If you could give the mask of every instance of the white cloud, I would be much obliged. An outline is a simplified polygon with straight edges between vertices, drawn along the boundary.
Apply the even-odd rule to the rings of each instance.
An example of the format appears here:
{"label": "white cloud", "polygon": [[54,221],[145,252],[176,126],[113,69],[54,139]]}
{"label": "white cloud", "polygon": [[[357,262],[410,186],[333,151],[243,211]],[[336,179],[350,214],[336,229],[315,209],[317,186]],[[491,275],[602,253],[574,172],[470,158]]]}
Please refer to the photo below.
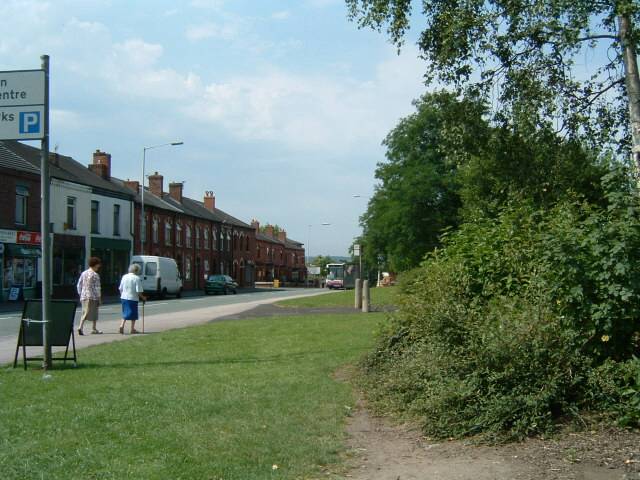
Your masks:
{"label": "white cloud", "polygon": [[99,22],[83,21],[76,19],[78,18],[73,17],[68,23],[66,27],[72,29],[82,31],[86,33],[95,35],[98,34],[103,34],[109,32],[106,26]]}
{"label": "white cloud", "polygon": [[222,8],[224,4],[224,0],[192,0],[190,4],[192,7],[197,8],[205,9],[218,10]]}
{"label": "white cloud", "polygon": [[277,20],[285,20],[291,17],[291,12],[287,10],[283,10],[283,11],[274,12],[271,16],[272,19]]}
{"label": "white cloud", "polygon": [[237,35],[237,30],[235,26],[229,25],[220,26],[211,22],[201,24],[188,26],[185,34],[186,38],[193,42],[211,38],[218,38],[226,40],[234,39]]}
{"label": "white cloud", "polygon": [[410,99],[421,95],[423,88],[420,79],[425,67],[414,49],[406,49],[401,57],[390,54],[389,58],[379,64],[374,78],[362,81],[342,76],[296,74],[281,70],[272,70],[259,75],[232,78],[224,82],[212,83],[205,87],[203,98],[185,109],[185,113],[201,121],[221,126],[243,140],[276,142],[294,150],[310,150],[345,151],[359,149],[364,145],[374,149],[399,118],[411,111]]}

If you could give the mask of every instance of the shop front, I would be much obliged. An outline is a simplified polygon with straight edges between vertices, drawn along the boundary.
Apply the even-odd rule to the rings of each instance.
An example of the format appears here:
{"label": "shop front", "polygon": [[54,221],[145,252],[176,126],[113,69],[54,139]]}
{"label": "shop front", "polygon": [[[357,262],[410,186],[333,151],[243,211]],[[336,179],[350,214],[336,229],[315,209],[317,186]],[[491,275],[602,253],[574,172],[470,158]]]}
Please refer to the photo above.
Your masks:
{"label": "shop front", "polygon": [[80,275],[83,271],[86,260],[85,255],[85,237],[72,235],[60,234],[55,234],[53,241],[53,265],[52,272],[53,294],[54,298],[72,299],[77,297],[77,292],[76,285]]}
{"label": "shop front", "polygon": [[116,294],[122,275],[127,273],[131,255],[132,241],[124,239],[116,239],[97,237],[91,237],[91,255],[101,259],[102,265],[100,272],[102,291],[103,294]]}
{"label": "shop front", "polygon": [[40,294],[37,290],[38,284],[38,261],[41,256],[41,250],[40,245],[41,237],[39,232],[8,230],[1,229],[0,234],[0,260],[3,267],[3,272],[1,282],[2,301],[25,299],[35,298]]}

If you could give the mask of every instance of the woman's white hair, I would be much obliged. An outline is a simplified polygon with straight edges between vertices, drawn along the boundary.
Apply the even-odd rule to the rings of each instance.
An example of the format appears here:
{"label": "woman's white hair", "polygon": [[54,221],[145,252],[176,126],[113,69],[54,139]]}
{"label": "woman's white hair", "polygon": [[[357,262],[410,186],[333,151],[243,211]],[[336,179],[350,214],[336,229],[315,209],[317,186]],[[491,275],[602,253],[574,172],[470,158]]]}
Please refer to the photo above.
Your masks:
{"label": "woman's white hair", "polygon": [[137,275],[140,273],[141,269],[140,265],[134,263],[129,266],[128,273],[132,273]]}

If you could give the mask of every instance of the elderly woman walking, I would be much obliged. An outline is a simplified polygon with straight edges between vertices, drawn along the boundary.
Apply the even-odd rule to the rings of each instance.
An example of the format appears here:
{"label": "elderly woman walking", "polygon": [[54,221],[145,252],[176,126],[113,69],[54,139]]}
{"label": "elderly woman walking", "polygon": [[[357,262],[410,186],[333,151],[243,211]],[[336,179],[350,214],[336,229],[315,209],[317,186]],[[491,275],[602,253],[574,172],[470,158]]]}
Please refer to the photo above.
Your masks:
{"label": "elderly woman walking", "polygon": [[127,320],[131,321],[131,325],[130,334],[136,334],[141,333],[135,329],[135,321],[138,320],[138,304],[139,300],[145,301],[146,297],[143,294],[143,287],[139,275],[142,268],[137,264],[132,264],[129,268],[128,273],[123,276],[120,283],[119,290],[121,294],[122,312],[122,320],[119,329],[119,334],[124,334],[124,327]]}
{"label": "elderly woman walking", "polygon": [[80,275],[77,285],[77,289],[82,306],[82,314],[80,324],[78,330],[78,335],[84,335],[83,330],[84,325],[87,320],[91,321],[93,325],[92,334],[102,334],[102,331],[97,330],[98,310],[102,301],[100,277],[98,273],[101,266],[101,260],[97,257],[91,257],[89,260],[89,268]]}

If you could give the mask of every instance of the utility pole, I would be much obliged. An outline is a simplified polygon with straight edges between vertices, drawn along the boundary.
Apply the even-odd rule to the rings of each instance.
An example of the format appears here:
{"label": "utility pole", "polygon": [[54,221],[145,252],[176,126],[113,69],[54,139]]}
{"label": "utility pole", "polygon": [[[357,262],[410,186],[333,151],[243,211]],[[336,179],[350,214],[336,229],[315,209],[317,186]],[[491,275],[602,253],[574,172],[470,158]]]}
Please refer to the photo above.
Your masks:
{"label": "utility pole", "polygon": [[49,150],[49,55],[41,55],[41,66],[45,76],[44,103],[43,134],[41,142],[41,236],[42,258],[42,311],[43,331],[43,367],[45,371],[52,367],[51,330],[51,270],[50,210]]}

